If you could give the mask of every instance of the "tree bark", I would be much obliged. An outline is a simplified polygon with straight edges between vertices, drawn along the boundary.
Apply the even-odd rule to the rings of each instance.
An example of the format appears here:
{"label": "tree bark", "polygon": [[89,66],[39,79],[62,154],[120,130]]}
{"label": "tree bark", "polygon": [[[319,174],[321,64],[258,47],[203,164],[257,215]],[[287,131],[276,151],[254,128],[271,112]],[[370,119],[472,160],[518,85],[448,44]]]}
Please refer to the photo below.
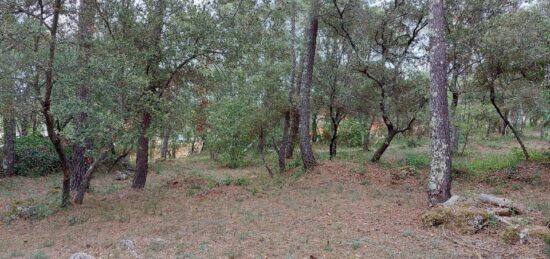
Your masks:
{"label": "tree bark", "polygon": [[[54,64],[56,52],[56,45],[59,17],[61,10],[61,0],[55,0],[53,8],[53,16],[50,28],[50,37],[48,57],[45,73],[45,89],[42,102],[41,101],[42,109],[42,113],[44,117],[48,136],[53,145],[56,152],[60,160],[62,171],[63,172],[62,197],[61,206],[65,207],[70,205],[70,185],[71,171],[69,161],[65,153],[65,149],[58,134],[55,129],[54,120],[53,116],[50,112],[51,104],[51,95],[53,90],[54,82],[53,78],[54,76]],[[37,89],[38,93],[41,91]]]}
{"label": "tree bark", "polygon": [[523,152],[524,156],[526,160],[529,160],[529,155],[527,150],[519,134],[516,130],[510,123],[507,117],[503,114],[501,110],[498,106],[496,102],[496,94],[495,89],[494,82],[491,82],[490,87],[490,100],[493,106],[503,121],[504,123],[504,127],[509,127],[513,133],[521,148]]}
{"label": "tree bark", "polygon": [[300,148],[302,160],[305,169],[309,169],[313,167],[317,164],[313,153],[310,132],[310,101],[314,64],[317,40],[318,26],[318,12],[319,4],[318,0],[311,0],[311,4],[310,27],[308,33],[307,63],[303,87],[300,92],[299,115],[299,126]]}
{"label": "tree bark", "polygon": [[376,150],[371,159],[372,164],[373,163],[377,163],[381,158],[381,157],[386,150],[389,146],[394,137],[396,136],[398,132],[392,128],[390,128],[381,146]]}
{"label": "tree bark", "polygon": [[297,63],[296,56],[296,1],[294,0],[292,3],[291,28],[291,40],[290,45],[291,59],[291,69],[289,79],[289,90],[288,95],[289,107],[283,114],[283,134],[278,154],[279,156],[278,162],[279,166],[279,170],[282,174],[286,169],[286,164],[287,152],[291,143],[291,137],[290,133],[291,125],[291,114],[293,103],[294,105],[293,97],[296,79],[296,69]]}
{"label": "tree bark", "polygon": [[[79,5],[78,30],[78,55],[77,59],[80,69],[80,86],[76,94],[77,98],[82,102],[81,106],[88,106],[87,100],[89,95],[90,69],[87,69],[92,49],[92,40],[94,29],[94,19],[95,9],[93,0],[81,0]],[[86,152],[92,145],[92,140],[89,138],[82,139],[81,136],[84,128],[86,128],[86,123],[88,115],[86,111],[78,111],[75,117],[75,130],[77,139],[73,147],[71,188],[74,192],[79,189],[82,183],[83,177],[89,167],[85,157]]]}
{"label": "tree bark", "polygon": [[151,114],[147,111],[143,111],[143,117],[141,122],[141,126],[138,143],[138,149],[136,155],[136,171],[133,180],[132,188],[137,189],[141,189],[145,187],[146,180],[148,171],[148,151],[149,138],[146,134],[149,127],[150,127],[152,118]]}
{"label": "tree bark", "polygon": [[445,40],[445,33],[444,0],[435,0],[431,2],[430,10],[431,14],[430,25],[431,32],[430,37],[430,74],[431,78],[430,87],[430,110],[431,118],[430,122],[431,134],[431,152],[430,175],[428,185],[428,199],[430,206],[445,202],[451,197],[451,144],[449,124],[449,118],[447,98],[447,48]]}
{"label": "tree bark", "polygon": [[[166,6],[165,0],[160,0],[155,3],[154,11],[150,15],[148,19],[153,22],[150,35],[152,42],[148,50],[153,52],[152,57],[148,60],[146,68],[146,73],[149,78],[149,84],[146,91],[150,93],[154,93],[161,83],[159,80],[160,74],[159,67],[161,59],[160,55],[162,50],[161,45],[161,40],[164,23],[164,18]],[[147,136],[147,132],[151,126],[152,116],[151,112],[148,108],[144,108],[142,112],[142,118],[139,135],[138,144],[138,150],[136,154],[136,170],[131,188],[138,189],[143,189],[145,186],[148,170],[148,165],[149,137]]]}
{"label": "tree bark", "polygon": [[337,150],[337,140],[338,134],[337,136],[339,125],[339,120],[332,119],[332,134],[329,147],[329,159],[331,160],[336,156]]}

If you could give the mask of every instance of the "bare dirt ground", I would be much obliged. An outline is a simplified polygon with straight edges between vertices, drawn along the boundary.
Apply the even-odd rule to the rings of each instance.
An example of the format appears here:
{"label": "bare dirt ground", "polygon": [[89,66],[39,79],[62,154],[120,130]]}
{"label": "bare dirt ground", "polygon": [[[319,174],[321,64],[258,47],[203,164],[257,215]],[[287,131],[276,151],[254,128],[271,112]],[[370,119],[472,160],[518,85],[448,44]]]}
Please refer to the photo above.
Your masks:
{"label": "bare dirt ground", "polygon": [[[113,181],[111,175],[99,175],[93,182],[94,187],[83,205],[60,211],[41,220],[16,220],[10,224],[0,224],[0,257],[5,258],[31,258],[38,253],[47,255],[51,258],[67,258],[70,254],[82,251],[99,258],[245,258],[534,258],[544,258],[546,248],[542,241],[533,239],[527,244],[508,245],[499,238],[499,227],[489,227],[474,235],[463,235],[441,228],[427,228],[421,225],[420,215],[426,210],[425,184],[426,172],[420,172],[416,176],[396,182],[390,175],[396,170],[369,164],[364,165],[343,161],[322,162],[315,170],[304,174],[298,171],[272,179],[267,178],[262,168],[251,167],[245,169],[229,170],[207,163],[183,159],[165,162],[157,167],[162,173],[151,173],[145,191],[137,192],[129,189],[129,182]],[[521,174],[537,171],[541,176],[537,185],[516,179],[500,187],[501,194],[544,207],[550,204],[548,189],[550,181],[550,169],[536,164],[522,164]],[[0,201],[3,209],[16,197],[20,198],[55,191],[56,176],[40,179],[14,178],[0,182],[1,187],[16,186],[15,195],[3,195]],[[493,181],[468,180],[458,177],[454,187],[455,193],[466,196],[491,191]],[[234,179],[246,176],[250,183],[224,185],[223,179],[230,177]],[[121,240],[132,240],[135,247],[127,250],[120,245]],[[492,177],[506,177],[503,173],[495,172]],[[511,187],[515,182],[521,189]]]}

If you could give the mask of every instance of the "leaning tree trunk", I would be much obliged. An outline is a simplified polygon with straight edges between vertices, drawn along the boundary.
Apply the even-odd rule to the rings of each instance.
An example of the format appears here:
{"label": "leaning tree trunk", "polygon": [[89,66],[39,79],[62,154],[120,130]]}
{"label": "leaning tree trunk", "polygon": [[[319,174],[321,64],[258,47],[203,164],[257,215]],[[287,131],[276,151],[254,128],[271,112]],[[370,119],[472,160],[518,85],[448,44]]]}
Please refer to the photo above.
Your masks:
{"label": "leaning tree trunk", "polygon": [[520,146],[523,152],[524,156],[526,160],[529,160],[529,155],[527,150],[519,134],[509,121],[506,115],[502,113],[496,102],[496,98],[495,87],[493,83],[491,83],[490,88],[490,100],[493,106],[503,121],[504,123],[504,128],[509,127],[514,135]]}
{"label": "leaning tree trunk", "polygon": [[398,132],[394,129],[392,128],[388,128],[388,132],[381,146],[376,150],[371,159],[372,164],[373,163],[377,163],[381,158],[381,157],[386,150],[389,146],[394,137],[396,136]]}
{"label": "leaning tree trunk", "polygon": [[[78,54],[77,61],[81,69],[79,75],[81,84],[76,94],[77,98],[81,101],[83,106],[87,106],[87,102],[89,94],[90,72],[87,68],[92,50],[92,38],[94,30],[94,13],[95,9],[93,0],[80,0],[78,23]],[[73,147],[71,189],[77,191],[82,183],[83,177],[88,168],[85,156],[86,150],[91,147],[91,139],[87,138],[83,139],[80,138],[85,127],[88,115],[86,111],[78,111],[75,117],[75,128],[77,139]]]}
{"label": "leaning tree trunk", "polygon": [[310,27],[308,33],[307,64],[304,81],[304,85],[300,92],[299,115],[299,133],[301,157],[304,165],[304,169],[308,169],[314,167],[317,163],[314,157],[310,134],[310,102],[313,73],[318,31],[318,19],[317,15],[319,4],[318,0],[311,0],[311,6]]}
{"label": "leaning tree trunk", "polygon": [[[15,110],[13,106],[14,104],[13,102],[9,102],[4,110],[6,112],[3,117],[3,151],[2,170],[4,176],[13,176],[15,173],[15,158],[16,160],[15,152],[16,130]],[[7,96],[11,99],[12,97]],[[13,87],[12,85],[8,87]]]}
{"label": "leaning tree trunk", "polygon": [[430,206],[445,202],[451,197],[451,146],[447,97],[447,48],[445,40],[445,31],[444,0],[435,0],[431,3],[430,10],[431,14],[430,25],[431,32],[430,37],[430,74],[431,78],[430,87],[430,110],[431,118],[430,122],[431,134],[431,153],[430,174],[428,184],[428,199]]}
{"label": "leaning tree trunk", "polygon": [[136,155],[136,170],[133,181],[132,188],[137,189],[141,189],[145,187],[146,177],[147,179],[148,168],[149,138],[146,134],[151,124],[152,115],[147,111],[143,111],[143,115],[142,119],[141,126],[138,143],[138,149]]}

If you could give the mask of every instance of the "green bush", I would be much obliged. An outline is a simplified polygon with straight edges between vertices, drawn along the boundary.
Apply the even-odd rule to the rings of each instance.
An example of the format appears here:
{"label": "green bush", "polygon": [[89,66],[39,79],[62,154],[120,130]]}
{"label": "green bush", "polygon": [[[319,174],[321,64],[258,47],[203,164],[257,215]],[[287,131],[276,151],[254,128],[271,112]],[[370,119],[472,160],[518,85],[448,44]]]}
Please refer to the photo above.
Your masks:
{"label": "green bush", "polygon": [[430,157],[429,157],[425,155],[413,153],[409,153],[411,154],[407,154],[406,158],[406,162],[407,166],[418,168],[426,167],[429,166],[430,162]]}
{"label": "green bush", "polygon": [[[54,148],[49,139],[40,135],[34,134],[24,137],[18,138],[16,142],[16,162],[15,167],[17,175],[26,176],[44,176],[53,173],[58,172],[60,168],[60,161]],[[66,149],[67,154],[70,154],[70,149]]]}

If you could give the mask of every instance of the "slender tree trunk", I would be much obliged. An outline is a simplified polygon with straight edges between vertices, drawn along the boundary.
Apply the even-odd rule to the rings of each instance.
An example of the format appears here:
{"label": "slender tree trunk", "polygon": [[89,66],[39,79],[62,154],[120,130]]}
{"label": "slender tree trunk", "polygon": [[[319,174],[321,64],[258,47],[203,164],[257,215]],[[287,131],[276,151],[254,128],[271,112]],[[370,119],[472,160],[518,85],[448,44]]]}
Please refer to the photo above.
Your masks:
{"label": "slender tree trunk", "polygon": [[77,192],[75,196],[75,200],[74,200],[76,204],[82,204],[87,189],[90,183],[92,176],[92,175],[96,170],[100,163],[102,163],[106,158],[108,154],[112,148],[109,150],[104,150],[100,155],[97,160],[93,162],[89,168],[88,168],[83,176],[83,180],[81,185],[78,186]]}
{"label": "slender tree trunk", "polygon": [[495,87],[493,83],[491,83],[490,88],[490,99],[493,106],[503,121],[505,126],[509,127],[520,145],[526,160],[529,160],[529,155],[527,150],[519,134],[516,130],[510,123],[507,117],[502,112],[498,106],[496,102],[496,98]]}
{"label": "slender tree trunk", "polygon": [[431,118],[430,122],[431,134],[431,152],[430,175],[428,183],[428,198],[430,206],[445,202],[451,197],[451,144],[449,124],[449,118],[447,98],[447,48],[445,40],[445,31],[444,0],[435,0],[431,2],[430,10],[431,14],[430,25],[431,32],[430,39],[430,73],[431,77],[430,92],[430,108]]}
{"label": "slender tree trunk", "polygon": [[458,152],[460,135],[460,128],[458,125],[458,110],[457,110],[459,102],[460,96],[458,93],[452,92],[451,115],[451,149],[453,153],[454,153]]}
{"label": "slender tree trunk", "polygon": [[265,149],[266,140],[265,137],[265,131],[263,126],[261,126],[259,131],[258,138],[258,144],[257,148],[259,153],[262,154],[264,153]]}
{"label": "slender tree trunk", "polygon": [[[76,94],[77,98],[82,102],[82,106],[88,106],[89,86],[92,71],[87,67],[89,62],[92,49],[92,40],[94,29],[94,15],[95,9],[93,0],[81,0],[79,5],[78,36],[78,62],[80,69],[80,86]],[[89,138],[81,138],[82,133],[86,125],[88,114],[84,110],[76,113],[75,124],[75,128],[77,139],[73,147],[71,189],[77,191],[82,183],[83,177],[89,167],[85,157],[87,149],[91,148],[93,141]]]}
{"label": "slender tree trunk", "polygon": [[286,158],[289,159],[293,157],[294,149],[298,141],[299,125],[300,115],[297,108],[299,101],[301,89],[303,85],[303,81],[305,66],[305,55],[301,55],[298,72],[296,74],[295,84],[292,95],[292,108],[290,111],[290,143],[291,144],[287,145]]}
{"label": "slender tree trunk", "polygon": [[[64,147],[59,136],[55,130],[54,120],[53,116],[50,112],[51,102],[51,96],[54,84],[54,70],[53,72],[56,50],[56,46],[59,16],[62,7],[61,4],[61,0],[55,0],[53,10],[54,10],[50,29],[50,38],[48,58],[45,74],[45,89],[43,99],[41,103],[42,105],[42,112],[45,122],[48,135],[60,160],[63,174],[62,197],[61,206],[65,207],[70,205],[70,185],[71,171],[69,161],[66,156]],[[37,88],[37,92],[40,93],[40,89]]]}
{"label": "slender tree trunk", "polygon": [[148,156],[149,143],[149,139],[146,134],[151,124],[152,115],[147,111],[143,111],[143,115],[139,137],[138,144],[138,149],[136,155],[136,171],[133,180],[132,188],[137,189],[144,189],[148,171],[148,162],[149,154]]}
{"label": "slender tree trunk", "polygon": [[292,2],[291,29],[291,41],[290,45],[291,57],[291,68],[289,80],[289,103],[290,107],[284,112],[283,133],[281,144],[279,150],[279,157],[278,161],[279,165],[279,170],[282,174],[286,169],[286,164],[287,152],[292,141],[291,140],[290,129],[291,131],[291,108],[294,104],[293,98],[296,79],[297,56],[296,53],[296,1],[294,0]]}
{"label": "slender tree trunk", "polygon": [[[165,0],[155,1],[154,10],[148,18],[153,23],[150,36],[153,41],[149,48],[155,52],[149,61],[147,63],[146,73],[149,78],[149,84],[146,91],[153,93],[155,92],[160,83],[159,79],[160,75],[159,67],[161,60],[161,53],[162,49],[161,44],[162,33],[163,29],[166,4]],[[139,135],[138,144],[138,149],[136,155],[136,170],[131,188],[138,189],[144,189],[148,172],[148,165],[149,137],[147,136],[147,132],[151,126],[152,116],[151,112],[148,108],[144,108],[142,112],[142,118]]]}
{"label": "slender tree trunk", "polygon": [[332,122],[332,134],[329,147],[329,154],[330,158],[328,159],[332,160],[336,155],[337,151],[337,136],[339,126],[339,122],[333,119]]}
{"label": "slender tree trunk", "polygon": [[316,163],[313,152],[310,133],[310,101],[314,64],[317,40],[318,26],[318,12],[319,4],[318,0],[311,0],[311,6],[310,27],[308,33],[307,63],[304,81],[304,85],[300,92],[299,115],[300,115],[299,124],[300,149],[304,168],[308,169],[314,167]]}
{"label": "slender tree trunk", "polygon": [[171,131],[170,127],[166,126],[163,130],[162,140],[161,149],[161,158],[162,160],[166,160],[168,156],[169,150],[169,143]]}
{"label": "slender tree trunk", "polygon": [[371,159],[372,164],[373,163],[377,163],[381,158],[381,157],[386,150],[389,146],[394,137],[396,136],[398,132],[392,128],[388,128],[388,132],[381,146],[376,150]]}
{"label": "slender tree trunk", "polygon": [[[14,105],[13,101],[6,106],[12,106],[5,109],[6,113],[3,117],[3,151],[2,170],[4,176],[13,176],[15,173],[15,160],[16,156],[15,152],[16,130],[15,110],[13,106]],[[8,86],[11,88],[12,86]]]}

